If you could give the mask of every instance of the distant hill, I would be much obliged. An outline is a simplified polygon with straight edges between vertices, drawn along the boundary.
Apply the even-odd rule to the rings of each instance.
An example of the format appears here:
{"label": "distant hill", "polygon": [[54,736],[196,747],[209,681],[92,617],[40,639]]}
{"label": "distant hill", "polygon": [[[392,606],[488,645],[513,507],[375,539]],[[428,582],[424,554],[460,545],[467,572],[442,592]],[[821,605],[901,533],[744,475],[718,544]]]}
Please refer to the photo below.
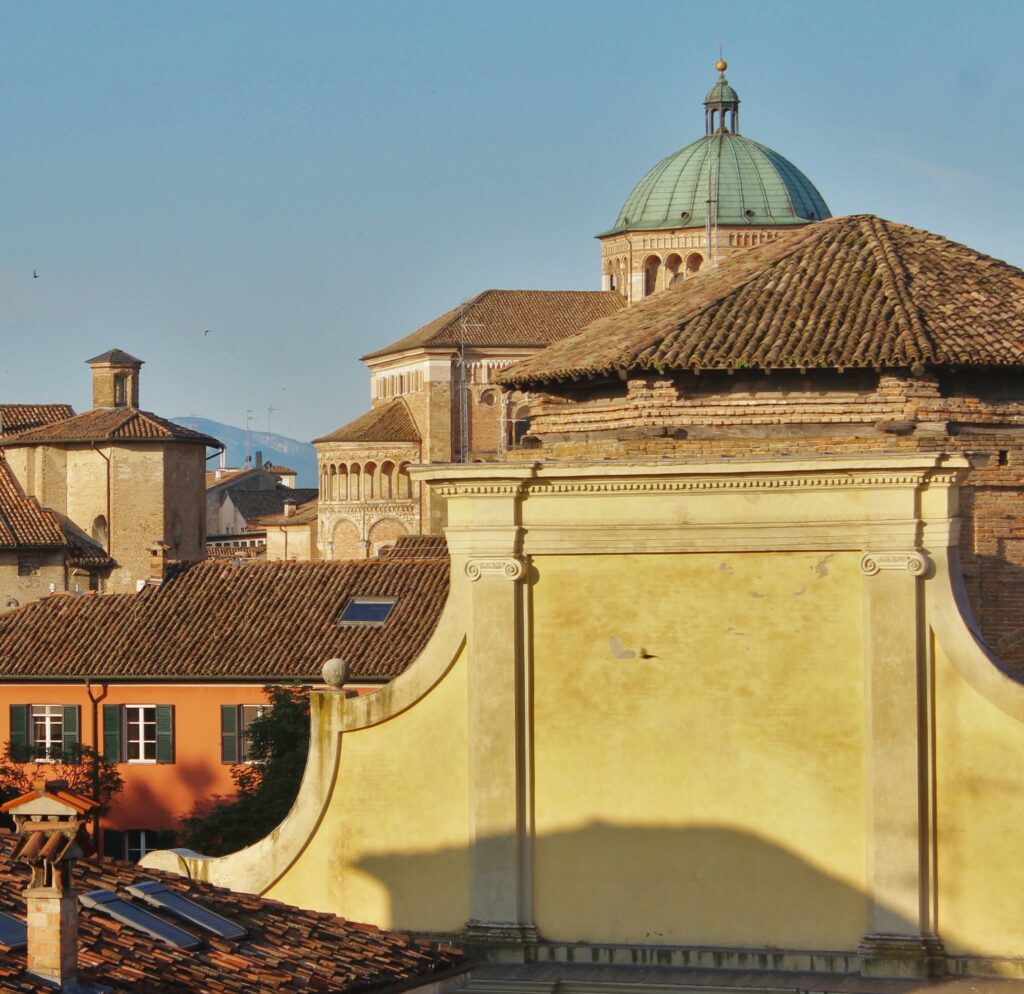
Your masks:
{"label": "distant hill", "polygon": [[[250,454],[255,458],[256,451],[261,451],[264,461],[269,460],[276,464],[282,464],[297,470],[297,487],[318,487],[316,456],[314,446],[309,443],[272,433],[269,437],[270,443],[268,452],[268,434],[250,429]],[[245,446],[246,434],[245,429],[198,417],[178,416],[170,419],[177,424],[197,430],[216,438],[226,446],[226,460],[229,467],[241,467],[246,454]],[[215,459],[208,464],[211,469],[218,465]]]}

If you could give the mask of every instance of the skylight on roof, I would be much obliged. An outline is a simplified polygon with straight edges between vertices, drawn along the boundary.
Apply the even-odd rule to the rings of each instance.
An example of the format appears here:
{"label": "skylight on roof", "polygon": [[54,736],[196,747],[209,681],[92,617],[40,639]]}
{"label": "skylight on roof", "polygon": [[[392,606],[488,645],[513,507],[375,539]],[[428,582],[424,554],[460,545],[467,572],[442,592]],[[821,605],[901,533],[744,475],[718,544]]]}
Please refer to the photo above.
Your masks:
{"label": "skylight on roof", "polygon": [[27,925],[25,921],[5,912],[0,912],[0,944],[13,950],[25,947],[27,943]]}
{"label": "skylight on roof", "polygon": [[158,881],[146,881],[138,884],[129,885],[127,889],[132,895],[159,909],[184,920],[210,933],[225,939],[240,939],[246,936],[246,931],[242,926],[188,898],[181,896]]}
{"label": "skylight on roof", "polygon": [[107,890],[97,890],[79,895],[79,901],[83,906],[105,914],[119,922],[174,947],[193,950],[201,946],[201,940],[191,933],[174,925]]}
{"label": "skylight on roof", "polygon": [[337,622],[342,625],[383,625],[388,619],[397,602],[397,597],[352,597],[342,610]]}

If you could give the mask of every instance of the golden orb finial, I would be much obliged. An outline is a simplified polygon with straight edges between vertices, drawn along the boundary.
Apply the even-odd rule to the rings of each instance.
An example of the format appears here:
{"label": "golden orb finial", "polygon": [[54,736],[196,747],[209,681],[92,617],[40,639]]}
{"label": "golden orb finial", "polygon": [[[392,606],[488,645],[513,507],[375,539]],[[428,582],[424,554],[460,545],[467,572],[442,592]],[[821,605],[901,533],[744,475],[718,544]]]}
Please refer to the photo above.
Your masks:
{"label": "golden orb finial", "polygon": [[715,67],[720,73],[724,73],[728,69],[728,64],[725,60],[720,58],[716,63]]}

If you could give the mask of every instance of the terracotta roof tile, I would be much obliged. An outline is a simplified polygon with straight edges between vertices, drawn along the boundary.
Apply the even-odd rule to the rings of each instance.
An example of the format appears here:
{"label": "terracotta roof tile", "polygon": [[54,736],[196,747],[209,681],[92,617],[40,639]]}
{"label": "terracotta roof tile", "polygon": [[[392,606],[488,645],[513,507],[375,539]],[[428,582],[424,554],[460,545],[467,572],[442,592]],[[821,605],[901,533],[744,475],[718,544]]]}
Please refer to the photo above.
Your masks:
{"label": "terracotta roof tile", "polygon": [[868,215],[839,217],[780,234],[775,241],[728,258],[719,264],[508,368],[497,377],[502,383],[523,385],[582,378],[631,369],[828,368],[901,368],[917,366],[1024,366],[1024,271],[934,234]]}
{"label": "terracotta roof tile", "polygon": [[[391,558],[354,562],[206,561],[173,573],[162,585],[145,587],[139,594],[116,594],[87,597],[51,596],[0,616],[0,679],[35,677],[125,679],[156,676],[174,679],[318,679],[323,662],[338,655],[350,660],[353,679],[389,679],[401,673],[422,650],[433,631],[448,595],[449,563],[444,549],[432,548],[428,558]],[[394,596],[398,603],[385,624],[377,626],[337,625],[337,616],[353,596]]]}
{"label": "terracotta roof tile", "polygon": [[7,549],[38,548],[59,548],[68,544],[65,535],[55,515],[48,510],[41,507],[35,499],[24,496],[7,462],[0,457],[0,548]]}
{"label": "terracotta roof tile", "polygon": [[0,404],[0,437],[17,434],[34,428],[59,422],[75,416],[72,407],[67,404]]}
{"label": "terracotta roof tile", "polygon": [[445,538],[441,536],[419,535],[404,535],[399,537],[394,545],[381,550],[379,558],[401,559],[434,558],[447,556],[447,547]]}
{"label": "terracotta roof tile", "polygon": [[293,525],[308,524],[318,519],[319,507],[319,500],[315,498],[297,506],[293,514],[287,515],[283,513],[267,516],[259,519],[259,524],[263,526]]}
{"label": "terracotta roof tile", "polygon": [[314,443],[331,442],[419,442],[421,437],[406,401],[401,397],[376,407],[328,435],[314,440]]}
{"label": "terracotta roof tile", "polygon": [[625,305],[620,293],[605,291],[548,291],[491,289],[483,291],[463,306],[457,307],[435,319],[411,334],[384,348],[368,354],[363,359],[377,358],[414,348],[435,347],[457,347],[461,342],[463,316],[466,324],[466,343],[474,346],[541,347],[570,336],[592,322],[621,310]]}
{"label": "terracotta roof tile", "polygon": [[[171,947],[84,907],[79,910],[79,981],[113,986],[115,994],[193,994],[197,992],[248,994],[258,991],[328,991],[351,994],[382,988],[426,984],[470,965],[463,954],[455,947],[348,921],[342,918],[227,890],[118,861],[85,859],[76,861],[73,879],[77,891],[108,890],[131,902],[128,885],[156,879],[182,897],[188,898],[246,928],[248,937],[235,941],[210,937],[194,952]],[[0,909],[24,919],[28,868],[8,856],[14,839],[0,841]],[[0,952],[0,989],[11,994],[52,994],[54,987],[26,974],[26,954],[23,950]]]}
{"label": "terracotta roof tile", "polygon": [[318,493],[316,488],[293,489],[280,485],[272,490],[232,490],[229,498],[239,513],[249,524],[260,521],[263,517],[282,514],[285,500],[293,499],[298,503],[303,504],[317,497]]}
{"label": "terracotta roof tile", "polygon": [[149,412],[126,407],[95,409],[80,415],[26,431],[12,438],[4,438],[4,445],[8,446],[54,442],[128,441],[174,441],[199,444],[222,449],[222,444],[214,438],[176,424]]}

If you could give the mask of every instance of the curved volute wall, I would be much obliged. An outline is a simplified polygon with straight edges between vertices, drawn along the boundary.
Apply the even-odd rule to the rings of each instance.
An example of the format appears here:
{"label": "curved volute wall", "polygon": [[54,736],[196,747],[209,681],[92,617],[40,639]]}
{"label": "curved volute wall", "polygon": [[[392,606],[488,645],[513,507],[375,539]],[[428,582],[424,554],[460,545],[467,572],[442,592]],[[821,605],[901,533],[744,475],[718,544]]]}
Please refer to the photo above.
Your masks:
{"label": "curved volute wall", "polygon": [[761,950],[774,968],[921,977],[952,961],[958,972],[1008,969],[1024,952],[1024,930],[1013,898],[1024,886],[1016,855],[1024,846],[1014,801],[1024,788],[1024,688],[1004,674],[965,621],[954,550],[958,539],[958,482],[969,466],[962,456],[915,454],[707,463],[480,464],[414,470],[448,505],[451,596],[427,651],[391,686],[359,700],[315,692],[313,749],[299,799],[283,825],[258,845],[220,860],[164,852],[144,862],[382,926],[454,933],[519,951],[543,941],[546,959],[579,958],[583,942],[588,962],[643,961],[658,944],[658,963],[750,967],[750,950]]}

